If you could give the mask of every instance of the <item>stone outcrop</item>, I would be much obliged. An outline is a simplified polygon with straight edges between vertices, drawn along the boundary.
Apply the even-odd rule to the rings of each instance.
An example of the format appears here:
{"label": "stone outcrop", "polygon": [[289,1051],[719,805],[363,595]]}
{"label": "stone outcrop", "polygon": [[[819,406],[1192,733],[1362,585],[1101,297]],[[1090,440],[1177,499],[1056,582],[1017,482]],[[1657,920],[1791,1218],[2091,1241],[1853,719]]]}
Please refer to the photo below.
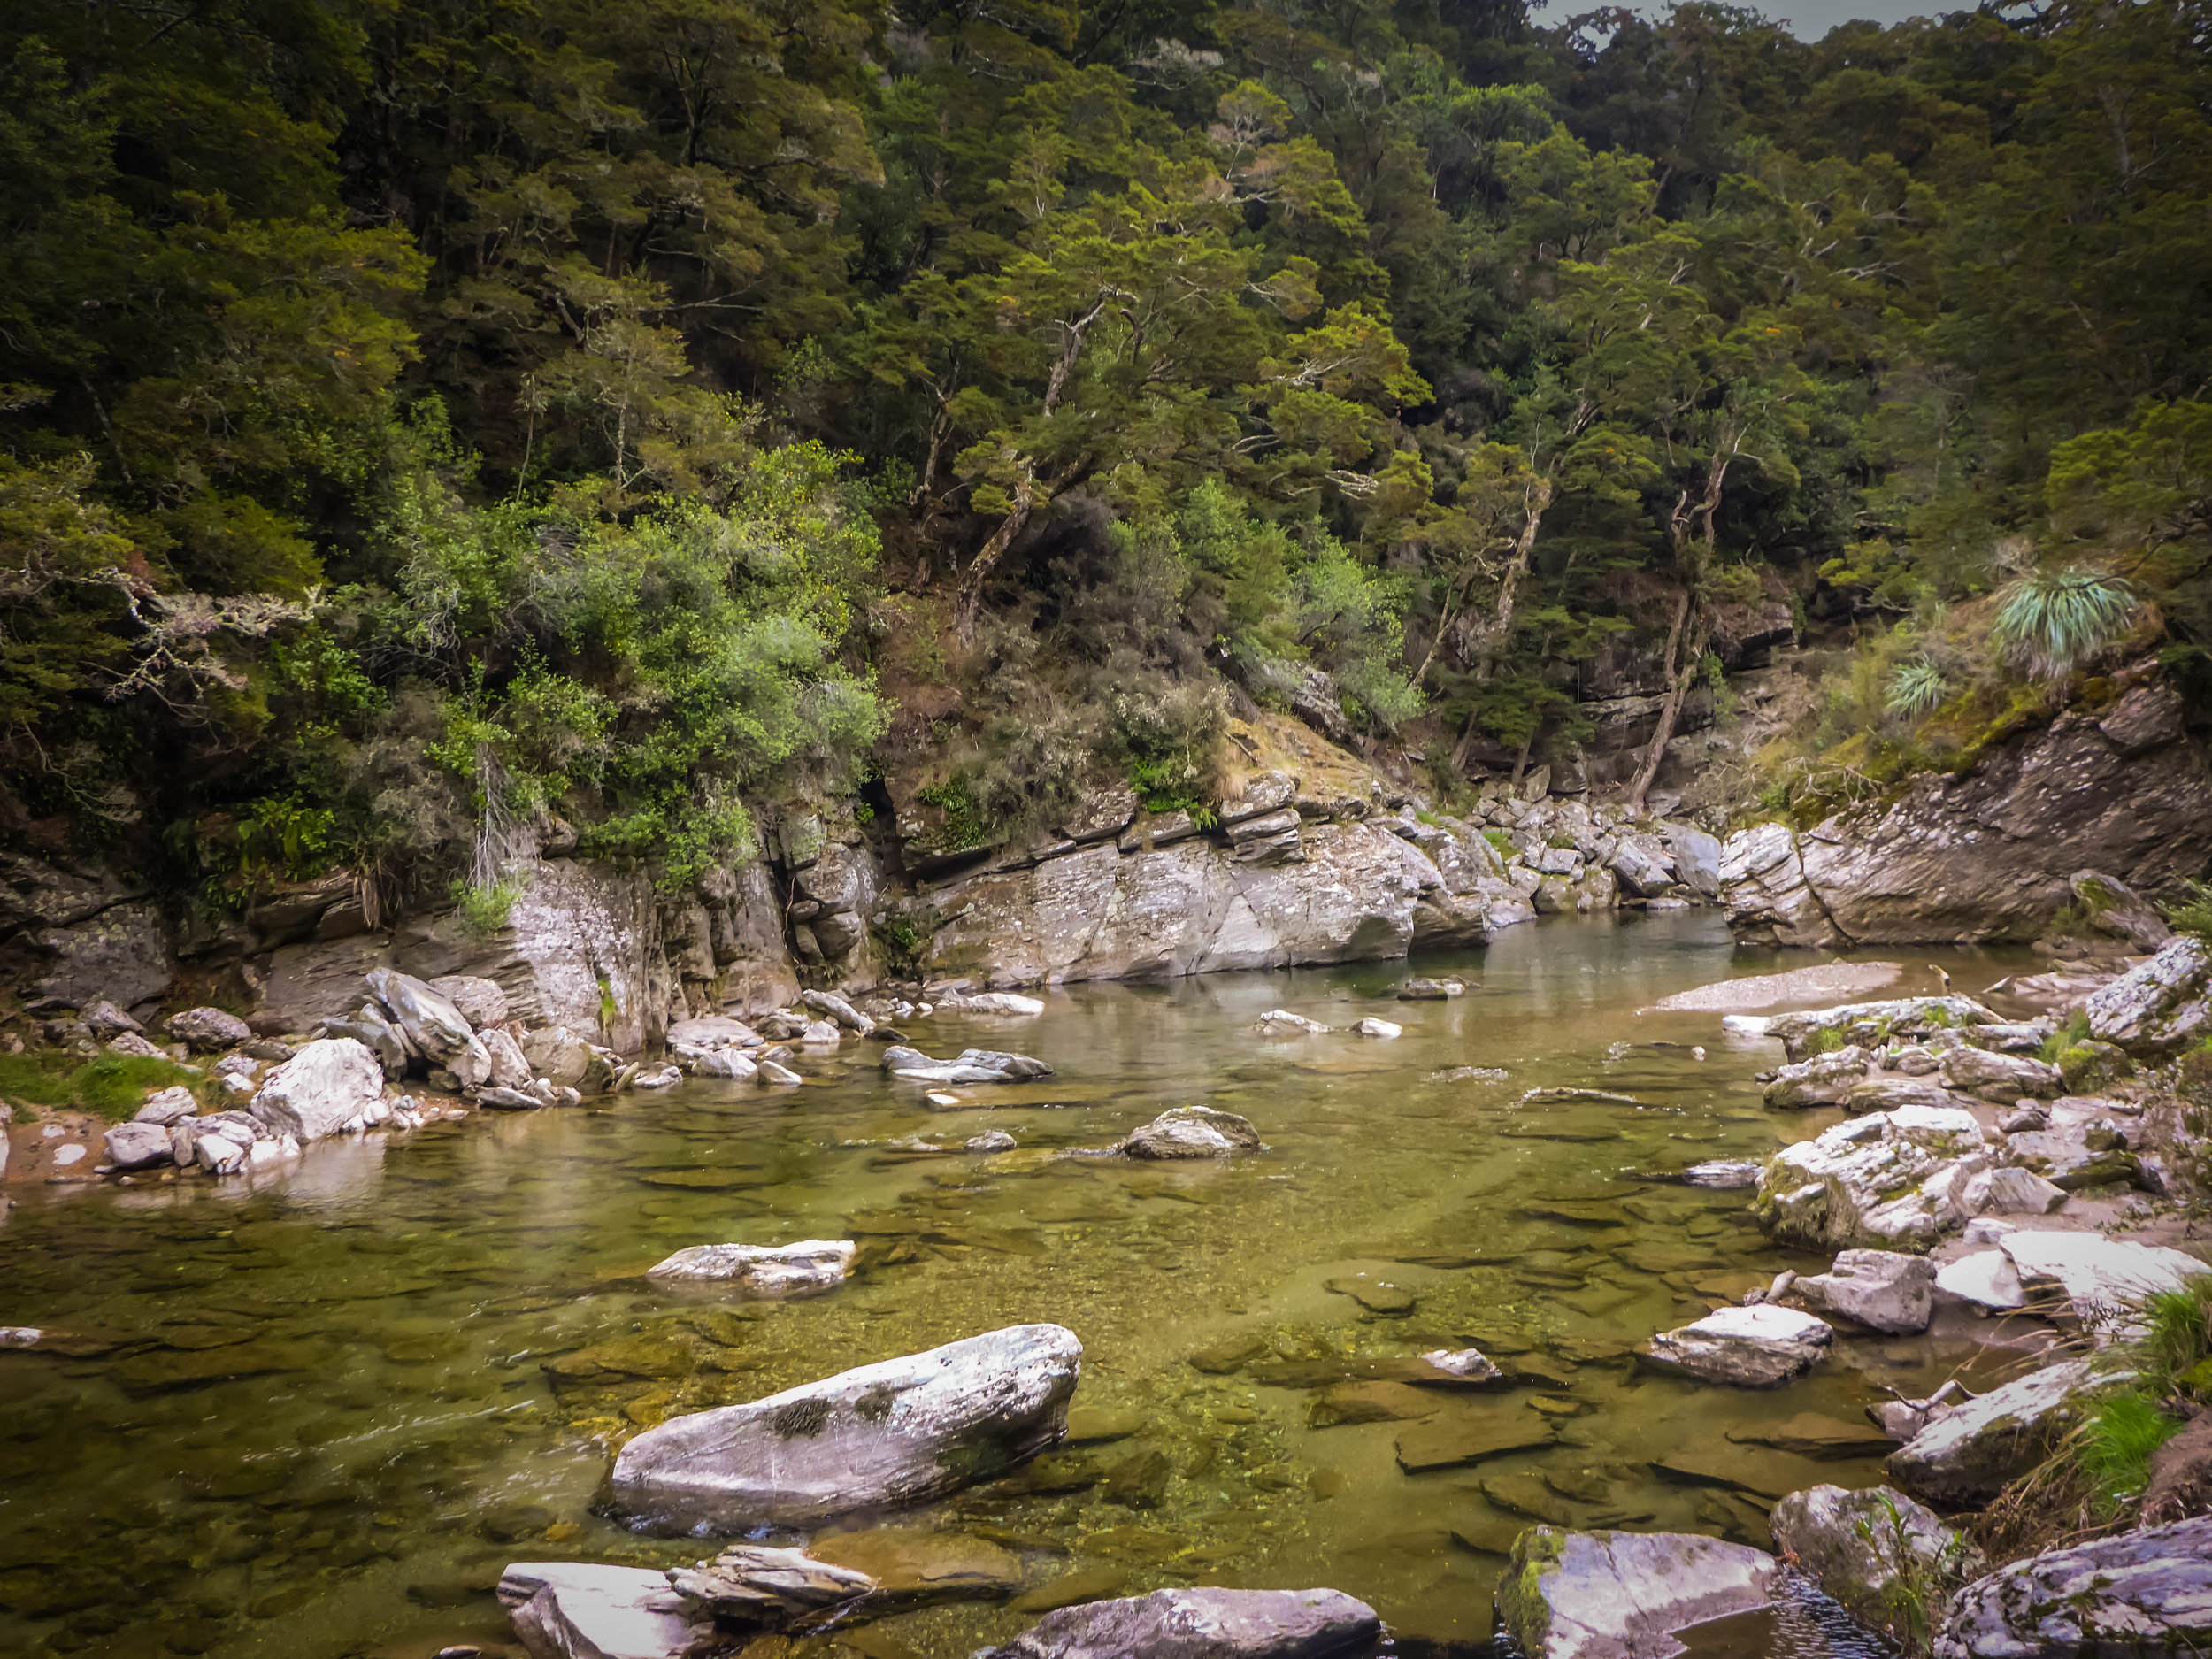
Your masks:
{"label": "stone outcrop", "polygon": [[1885,800],[1840,813],[1806,831],[1771,822],[1730,837],[1722,863],[1723,900],[1738,938],[1757,944],[1818,947],[2038,937],[2074,895],[2073,877],[2087,868],[2151,894],[2170,893],[2212,864],[2212,780],[2199,743],[2188,733],[2179,689],[2137,670],[2140,682],[2101,713],[2068,712],[2032,735],[1988,751],[1962,774],[1920,773]]}
{"label": "stone outcrop", "polygon": [[1968,1586],[1953,1599],[1933,1639],[1935,1659],[2041,1659],[2058,1655],[2128,1655],[2147,1659],[2178,1659],[2212,1650],[2212,1518],[2197,1518],[2057,1549],[2016,1562]]}
{"label": "stone outcrop", "polygon": [[2039,1463],[2063,1434],[2078,1424],[2099,1391],[2125,1382],[2126,1373],[2093,1373],[2086,1363],[2070,1360],[2027,1374],[1934,1419],[1887,1460],[1887,1471],[1901,1487],[1928,1502],[1955,1507],[1987,1502],[2008,1484]]}
{"label": "stone outcrop", "polygon": [[1054,1611],[1031,1630],[983,1655],[981,1659],[1326,1659],[1365,1652],[1381,1633],[1380,1619],[1369,1606],[1335,1590],[1267,1591],[1195,1588],[1159,1590],[1143,1597],[1089,1602]]}
{"label": "stone outcrop", "polygon": [[1871,1248],[1923,1253],[1965,1219],[1952,1188],[1985,1164],[1983,1127],[1970,1113],[1959,1108],[1909,1105],[1834,1125],[1813,1141],[1787,1147],[1767,1163],[1753,1208],[1763,1226],[1778,1239],[1818,1249]]}
{"label": "stone outcrop", "polygon": [[2150,959],[2090,995],[2084,1006],[2093,1037],[2131,1052],[2157,1055],[2170,1052],[2212,1033],[2212,948],[2199,939],[2183,935],[2163,947]]}
{"label": "stone outcrop", "polygon": [[1067,1405],[1079,1377],[1080,1344],[1071,1332],[1055,1325],[1012,1327],[859,1368],[752,1402],[678,1417],[631,1440],[617,1457],[611,1486],[617,1508],[636,1521],[668,1529],[741,1532],[761,1525],[803,1526],[855,1510],[922,1502],[1000,1473],[1058,1441],[1065,1433]]}
{"label": "stone outcrop", "polygon": [[1682,1651],[1671,1634],[1697,1624],[1765,1607],[1776,1597],[1783,1570],[1775,1558],[1747,1547],[1689,1534],[1564,1531],[1548,1525],[1524,1530],[1513,1546],[1511,1563],[1495,1594],[1497,1613],[1529,1659],[1636,1659]]}

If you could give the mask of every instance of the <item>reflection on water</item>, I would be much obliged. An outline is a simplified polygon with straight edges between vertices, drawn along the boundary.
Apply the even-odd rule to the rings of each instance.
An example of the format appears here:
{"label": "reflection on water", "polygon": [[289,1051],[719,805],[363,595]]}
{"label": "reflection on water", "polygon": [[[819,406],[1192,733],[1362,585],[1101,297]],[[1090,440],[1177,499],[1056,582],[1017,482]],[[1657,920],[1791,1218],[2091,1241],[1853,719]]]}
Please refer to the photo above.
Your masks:
{"label": "reflection on water", "polygon": [[[489,1587],[510,1559],[694,1560],[697,1543],[634,1537],[594,1512],[612,1445],[643,1425],[1008,1323],[1056,1320],[1085,1341],[1083,1445],[911,1518],[1012,1550],[1032,1582],[1336,1586],[1374,1602],[1414,1652],[1484,1642],[1502,1551],[1529,1522],[1698,1531],[1764,1544],[1767,1504],[1795,1486],[1879,1478],[1861,1410],[1880,1381],[1924,1390],[1962,1356],[1927,1339],[1847,1341],[1815,1377],[1776,1394],[1724,1393],[1637,1371],[1630,1346],[1808,1259],[1771,1249],[1746,1219],[1746,1194],[1693,1190],[1656,1178],[1704,1158],[1759,1156],[1826,1120],[1766,1114],[1748,1075],[1767,1055],[1724,1046],[1717,1015],[1636,1016],[1658,996],[1739,971],[1717,918],[1548,921],[1460,963],[1480,991],[1451,1003],[1391,1002],[1399,964],[1070,989],[1035,1021],[923,1021],[910,1033],[933,1050],[1012,1046],[1051,1059],[1058,1075],[944,1111],[870,1065],[875,1046],[850,1044],[794,1095],[706,1083],[579,1110],[481,1118],[313,1151],[281,1179],[27,1197],[0,1228],[0,1321],[66,1330],[68,1351],[0,1356],[0,1647],[123,1655],[426,1655],[446,1643],[508,1640]],[[771,1306],[647,1284],[642,1269],[683,1245],[853,1236],[865,1247],[860,1278],[826,1298]],[[1191,1102],[1251,1117],[1271,1150],[1236,1165],[1150,1166],[1042,1155],[1106,1143],[1168,1105]],[[962,1655],[1034,1617],[974,1604],[936,1608],[872,1627],[866,1652]],[[1514,1373],[1509,1390],[1440,1395],[1377,1378],[1372,1361],[1472,1343]],[[1405,1024],[1402,1040],[1262,1039],[1252,1021],[1278,1004],[1343,1027],[1371,1011]],[[918,1133],[954,1143],[995,1126],[1021,1142],[1002,1157],[916,1157],[888,1144]],[[1726,1635],[1709,1654],[1852,1652],[1816,1632]],[[1526,1449],[1408,1474],[1399,1452],[1486,1439]],[[1520,1101],[1527,1088],[1592,1086],[1636,1102]],[[1970,987],[2003,972],[1994,961],[1952,952],[1939,959]]]}

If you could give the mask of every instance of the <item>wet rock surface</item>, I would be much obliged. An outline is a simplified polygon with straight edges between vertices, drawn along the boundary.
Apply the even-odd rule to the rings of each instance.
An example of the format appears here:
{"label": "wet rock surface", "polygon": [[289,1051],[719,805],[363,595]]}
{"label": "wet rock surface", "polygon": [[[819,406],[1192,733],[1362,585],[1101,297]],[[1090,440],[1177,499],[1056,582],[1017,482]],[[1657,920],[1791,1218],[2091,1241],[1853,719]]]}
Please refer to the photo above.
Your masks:
{"label": "wet rock surface", "polygon": [[1565,1531],[1540,1525],[1523,1532],[1513,1545],[1511,1564],[1495,1594],[1499,1616],[1529,1659],[1636,1659],[1682,1651],[1672,1634],[1698,1624],[1766,1607],[1777,1594],[1782,1568],[1775,1557],[1752,1548],[1694,1534]]}
{"label": "wet rock surface", "polygon": [[615,1461],[613,1501],[628,1515],[656,1526],[735,1532],[763,1525],[803,1525],[858,1509],[920,1502],[1012,1468],[1064,1435],[1066,1409],[1079,1373],[1080,1345],[1071,1333],[1053,1325],[1015,1326],[861,1368],[749,1403],[676,1417],[629,1440]]}
{"label": "wet rock surface", "polygon": [[1825,1356],[1832,1337],[1831,1327],[1813,1316],[1773,1305],[1722,1309],[1691,1325],[1655,1335],[1640,1353],[1648,1363],[1703,1380],[1750,1388],[1775,1387],[1802,1375]]}
{"label": "wet rock surface", "polygon": [[990,1652],[987,1659],[1325,1659],[1363,1652],[1381,1634],[1381,1621],[1367,1605],[1333,1590],[1277,1591],[1200,1588],[1161,1590],[1140,1598],[1086,1603],[1052,1613],[1033,1629]]}

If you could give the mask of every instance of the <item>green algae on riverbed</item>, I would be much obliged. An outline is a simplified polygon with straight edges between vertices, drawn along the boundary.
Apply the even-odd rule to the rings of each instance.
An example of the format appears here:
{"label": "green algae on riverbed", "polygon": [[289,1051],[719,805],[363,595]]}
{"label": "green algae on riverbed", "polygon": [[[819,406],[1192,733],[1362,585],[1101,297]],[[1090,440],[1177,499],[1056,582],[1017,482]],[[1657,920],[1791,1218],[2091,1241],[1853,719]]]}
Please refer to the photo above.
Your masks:
{"label": "green algae on riverbed", "polygon": [[[1437,1641],[1479,1641],[1511,1536],[1528,1522],[1709,1532],[1763,1544],[1766,1505],[1793,1486],[1879,1479],[1862,1412],[1881,1382],[1921,1393],[1966,1356],[1930,1339],[1847,1339],[1812,1378],[1770,1394],[1717,1390],[1638,1371],[1632,1345],[1809,1258],[1770,1248],[1748,1221],[1746,1195],[1657,1179],[1701,1159],[1759,1157],[1828,1120],[1765,1113],[1750,1075],[1769,1051],[1723,1045],[1717,1015],[1637,1015],[1660,996],[1739,972],[1717,918],[1686,916],[1549,921],[1450,964],[1481,988],[1451,1002],[1391,1002],[1402,964],[1071,988],[1036,1019],[927,1022],[927,1047],[1020,1047],[1058,1068],[1033,1105],[936,1110],[851,1042],[790,1095],[719,1084],[322,1146],[280,1176],[27,1196],[0,1228],[0,1321],[71,1332],[65,1351],[0,1354],[0,1648],[127,1655],[426,1655],[445,1643],[509,1640],[490,1587],[509,1559],[689,1563],[700,1542],[636,1537],[595,1512],[612,1448],[643,1426],[1005,1324],[1064,1323],[1087,1348],[1078,1407],[1116,1432],[902,1518],[1010,1550],[1040,1596],[1056,1583],[1333,1585],[1371,1601],[1401,1632]],[[851,1236],[864,1247],[856,1279],[826,1296],[772,1304],[644,1279],[644,1268],[686,1244]],[[1270,1148],[1253,1160],[1169,1166],[1035,1155],[1109,1143],[1169,1105],[1201,1102],[1252,1118]],[[966,1602],[903,1616],[880,1630],[926,1659],[966,1654],[1026,1622],[1010,1609]],[[1509,1374],[1497,1389],[1356,1393],[1379,1361],[1473,1344]],[[910,1160],[888,1154],[915,1133],[953,1141],[1010,1128],[1020,1153]],[[1253,1022],[1279,1005],[1339,1027],[1325,1037],[1263,1037]],[[1939,959],[1967,987],[2004,972],[1996,960],[1955,951]],[[1341,1029],[1370,1011],[1406,1025],[1396,1041],[1363,1041]],[[1537,1087],[1595,1088],[1640,1102],[1521,1098]]]}

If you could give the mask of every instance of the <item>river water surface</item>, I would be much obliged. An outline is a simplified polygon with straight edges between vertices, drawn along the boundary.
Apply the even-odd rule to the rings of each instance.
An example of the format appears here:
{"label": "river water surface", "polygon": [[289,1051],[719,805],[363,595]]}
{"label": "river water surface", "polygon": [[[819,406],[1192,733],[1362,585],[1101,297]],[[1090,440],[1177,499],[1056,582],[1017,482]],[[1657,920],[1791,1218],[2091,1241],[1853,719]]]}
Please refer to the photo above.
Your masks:
{"label": "river water surface", "polygon": [[[1771,1497],[1812,1483],[1875,1484],[1880,1451],[1862,1415],[1884,1383],[1922,1393],[1970,1356],[1939,1338],[1846,1340],[1811,1379],[1768,1394],[1704,1387],[1637,1370],[1631,1346],[1810,1258],[1772,1248],[1748,1221],[1747,1191],[1705,1191],[1664,1179],[1699,1160],[1762,1157],[1834,1117],[1765,1112],[1751,1075],[1778,1051],[1723,1040],[1718,1015],[1639,1015],[1667,993],[1777,964],[1736,956],[1717,916],[1549,919],[1507,933],[1485,954],[1415,965],[1466,974],[1471,994],[1451,1002],[1395,1002],[1402,963],[1066,989],[1036,1019],[916,1021],[908,1034],[933,1052],[1004,1046],[1048,1059],[1057,1075],[943,1110],[875,1068],[873,1042],[801,1062],[810,1084],[791,1094],[704,1082],[567,1111],[494,1117],[317,1148],[288,1176],[25,1196],[0,1226],[0,1322],[65,1331],[66,1352],[0,1353],[0,1651],[424,1658],[446,1644],[511,1642],[490,1587],[513,1559],[689,1563],[711,1547],[634,1536],[595,1512],[613,1446],[641,1426],[1016,1322],[1064,1323],[1086,1346],[1078,1427],[1091,1439],[1027,1473],[897,1519],[1009,1551],[1032,1584],[1334,1586],[1374,1603],[1410,1653],[1478,1652],[1511,1537],[1535,1519],[1705,1532],[1763,1545]],[[687,1244],[856,1238],[863,1271],[828,1296],[775,1305],[653,1286],[642,1270]],[[1187,1102],[1248,1116],[1270,1150],[1233,1164],[1160,1165],[1043,1155],[1104,1145],[1166,1107]],[[841,1654],[952,1659],[1036,1617],[971,1602],[930,1609],[844,1634]],[[1373,1375],[1371,1362],[1475,1344],[1514,1374],[1512,1386],[1467,1394],[1329,1386]],[[1479,1463],[1406,1473],[1398,1449],[1479,1434],[1530,1444]],[[919,1133],[952,1144],[995,1127],[1021,1144],[1001,1156],[917,1157],[887,1144]],[[1752,1631],[1705,1651],[1839,1653],[1829,1639]],[[1263,1039],[1253,1021],[1279,1005],[1339,1028],[1316,1039]],[[1998,956],[1936,956],[1969,991],[2006,971]],[[1340,1034],[1365,1013],[1405,1024],[1395,1042]],[[1522,1099],[1543,1087],[1595,1088],[1634,1102]],[[1924,952],[1898,989],[1933,988]]]}

